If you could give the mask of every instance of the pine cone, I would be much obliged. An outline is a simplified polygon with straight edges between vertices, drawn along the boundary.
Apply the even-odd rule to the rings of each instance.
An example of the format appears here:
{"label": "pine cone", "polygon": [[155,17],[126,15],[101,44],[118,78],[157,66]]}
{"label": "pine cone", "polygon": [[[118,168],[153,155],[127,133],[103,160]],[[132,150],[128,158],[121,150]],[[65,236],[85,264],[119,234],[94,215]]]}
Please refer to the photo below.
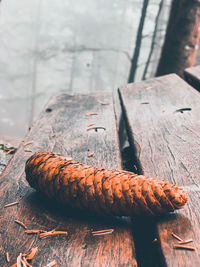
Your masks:
{"label": "pine cone", "polygon": [[170,184],[166,181],[155,178],[148,178],[143,175],[138,175],[130,172],[117,170],[107,170],[103,168],[97,168],[79,163],[78,161],[67,160],[58,154],[47,152],[40,152],[33,155],[27,160],[25,170],[26,174],[26,178],[30,185],[37,190],[44,193],[48,198],[53,198],[62,203],[78,208],[105,214],[122,215],[157,215],[170,212],[182,208],[187,201],[187,195],[182,189],[175,185]]}

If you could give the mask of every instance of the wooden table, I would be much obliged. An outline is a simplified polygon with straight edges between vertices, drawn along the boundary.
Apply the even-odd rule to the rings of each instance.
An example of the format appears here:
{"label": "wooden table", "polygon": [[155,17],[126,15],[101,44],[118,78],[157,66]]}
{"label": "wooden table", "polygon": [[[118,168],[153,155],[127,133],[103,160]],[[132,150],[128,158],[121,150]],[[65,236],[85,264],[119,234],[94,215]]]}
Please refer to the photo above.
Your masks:
{"label": "wooden table", "polygon": [[[0,192],[1,196],[0,207],[1,211],[0,216],[0,266],[10,266],[15,263],[18,255],[27,252],[33,247],[38,247],[38,251],[31,263],[32,266],[45,266],[54,260],[61,266],[183,266],[200,266],[200,217],[199,206],[200,188],[199,184],[200,158],[200,121],[199,116],[200,108],[200,94],[175,74],[165,76],[134,84],[130,84],[119,89],[119,96],[121,103],[123,118],[129,146],[120,150],[118,133],[112,95],[108,93],[98,93],[86,95],[75,95],[59,94],[53,97],[33,125],[17,151],[3,173],[0,180]],[[126,168],[136,171],[141,174],[163,178],[180,185],[188,192],[189,198],[186,207],[182,210],[165,216],[153,218],[102,217],[80,211],[61,208],[58,204],[48,200],[31,189],[25,179],[24,166],[28,157],[38,151],[53,151],[91,165],[115,169]],[[19,220],[25,224],[28,229],[39,229],[50,230],[55,228],[69,232],[68,236],[54,236],[42,239],[35,235],[27,235],[23,227],[14,221]],[[173,244],[178,242],[172,236],[172,231],[183,239],[192,239],[190,246],[195,247],[195,251],[173,249]],[[115,229],[112,234],[97,236],[90,234],[94,230],[100,230],[110,228]],[[20,203],[6,208],[3,206],[16,201]],[[6,255],[8,251],[10,258],[10,263],[6,263]]]}

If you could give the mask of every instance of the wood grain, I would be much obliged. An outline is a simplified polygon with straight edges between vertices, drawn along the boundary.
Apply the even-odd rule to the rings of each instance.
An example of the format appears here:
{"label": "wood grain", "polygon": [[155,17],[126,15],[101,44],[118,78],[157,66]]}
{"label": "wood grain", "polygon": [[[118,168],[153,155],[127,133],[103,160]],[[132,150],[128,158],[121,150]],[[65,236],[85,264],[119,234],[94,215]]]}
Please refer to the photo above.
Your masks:
{"label": "wood grain", "polygon": [[[12,265],[15,261],[20,252],[26,252],[32,247],[38,247],[39,251],[32,261],[32,266],[44,266],[55,259],[58,263],[58,266],[136,266],[134,244],[131,232],[131,223],[129,219],[125,218],[111,217],[103,217],[62,207],[42,196],[29,187],[25,179],[24,169],[25,163],[29,156],[38,151],[53,151],[80,161],[84,163],[113,169],[120,168],[121,164],[115,118],[113,107],[111,94],[97,94],[93,95],[73,95],[61,94],[53,97],[40,116],[34,123],[24,141],[24,143],[31,141],[34,143],[24,147],[23,142],[4,172],[0,180],[0,193],[1,197],[0,204],[1,213],[0,218],[0,227],[1,231],[0,248],[1,253],[0,260],[0,266],[6,266],[5,253],[9,252]],[[21,221],[30,229],[40,229],[49,230],[54,229],[68,231],[69,236],[53,236],[40,240],[37,236],[25,234],[23,228],[14,222],[15,218]],[[91,231],[106,229],[109,228],[115,228],[112,234],[100,236],[92,236]],[[95,126],[105,127],[105,129],[100,129],[87,131],[88,125],[95,122]],[[4,205],[18,200],[20,204],[4,209]],[[99,101],[111,103],[108,105],[101,105]],[[97,115],[86,116],[87,113],[97,113]],[[88,157],[88,153],[94,153],[93,157]],[[29,149],[34,152],[25,152],[25,149]]]}
{"label": "wood grain", "polygon": [[[141,173],[144,173],[149,176],[154,176],[169,180],[171,182],[183,186],[188,193],[189,197],[188,202],[183,210],[174,213],[164,217],[156,218],[156,222],[158,231],[158,240],[160,243],[166,266],[199,266],[200,262],[200,214],[199,210],[200,186],[200,152],[199,148],[200,144],[200,97],[199,93],[176,75],[172,74],[140,83],[130,84],[120,89],[120,96],[127,122],[130,143],[134,147]],[[172,231],[183,239],[194,239],[193,245],[197,251],[175,250],[172,245],[178,242],[171,235]],[[148,101],[148,104],[141,104]]]}
{"label": "wood grain", "polygon": [[193,67],[185,69],[184,74],[185,80],[191,85],[199,91],[200,91],[200,66],[196,66],[194,67]]}

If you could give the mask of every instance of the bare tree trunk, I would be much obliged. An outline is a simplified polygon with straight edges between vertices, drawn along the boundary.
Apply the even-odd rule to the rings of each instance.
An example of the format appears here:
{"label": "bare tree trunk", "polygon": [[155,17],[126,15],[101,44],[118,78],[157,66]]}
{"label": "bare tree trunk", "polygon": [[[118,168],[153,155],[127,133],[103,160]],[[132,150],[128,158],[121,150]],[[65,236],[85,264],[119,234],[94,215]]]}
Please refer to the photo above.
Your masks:
{"label": "bare tree trunk", "polygon": [[185,68],[193,66],[195,60],[199,42],[200,38],[200,0],[173,0],[165,39],[159,64],[157,70],[156,76],[158,76],[170,73],[176,73],[182,77],[183,77],[183,72]]}
{"label": "bare tree trunk", "polygon": [[160,15],[163,7],[164,1],[165,0],[161,0],[159,6],[158,12],[155,20],[155,26],[152,38],[150,50],[147,60],[143,74],[142,79],[143,80],[147,79],[146,78],[146,76],[150,63],[151,59],[154,49],[155,41],[158,28],[159,20]]}
{"label": "bare tree trunk", "polygon": [[140,21],[138,29],[137,34],[136,42],[134,51],[131,63],[131,67],[129,75],[128,83],[134,82],[136,72],[137,68],[138,59],[139,57],[142,40],[142,35],[145,19],[148,5],[149,1],[150,0],[143,0],[143,7],[142,9]]}

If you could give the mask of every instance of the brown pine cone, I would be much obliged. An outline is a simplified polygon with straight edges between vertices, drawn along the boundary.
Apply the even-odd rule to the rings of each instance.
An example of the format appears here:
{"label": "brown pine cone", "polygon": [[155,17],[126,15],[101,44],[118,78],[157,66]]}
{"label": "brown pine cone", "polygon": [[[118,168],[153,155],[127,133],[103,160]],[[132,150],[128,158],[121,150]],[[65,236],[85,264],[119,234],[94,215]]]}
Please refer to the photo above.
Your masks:
{"label": "brown pine cone", "polygon": [[117,170],[108,170],[101,168],[97,168],[79,163],[78,161],[67,160],[63,157],[57,154],[49,152],[40,152],[33,155],[27,160],[25,170],[26,174],[26,178],[30,185],[37,190],[43,193],[50,198],[54,198],[58,201],[69,205],[78,208],[106,214],[121,215],[157,215],[170,212],[182,208],[187,201],[187,195],[182,189],[175,185],[170,184],[166,181],[155,178],[148,178],[143,175],[138,175],[130,172]]}

